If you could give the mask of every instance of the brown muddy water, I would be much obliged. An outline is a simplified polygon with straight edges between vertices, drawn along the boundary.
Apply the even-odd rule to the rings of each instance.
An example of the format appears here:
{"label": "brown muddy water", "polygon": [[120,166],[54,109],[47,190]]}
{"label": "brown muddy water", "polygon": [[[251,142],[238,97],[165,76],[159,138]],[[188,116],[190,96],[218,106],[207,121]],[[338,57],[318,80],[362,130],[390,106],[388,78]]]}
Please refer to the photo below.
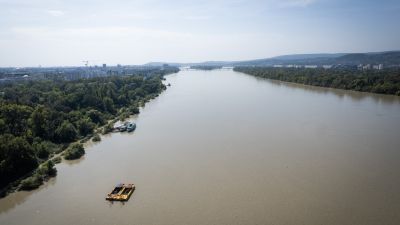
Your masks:
{"label": "brown muddy water", "polygon": [[[228,70],[209,71],[182,71],[177,74],[167,76],[167,82],[173,85],[156,99],[147,104],[138,117],[133,119],[138,124],[134,133],[117,133],[102,137],[102,142],[87,147],[87,154],[80,160],[58,164],[58,176],[39,189],[31,192],[18,192],[0,200],[0,225],[101,224],[108,225],[141,224],[193,225],[214,224],[276,224],[311,225],[400,224],[400,98],[396,97],[304,86],[260,79]],[[127,203],[111,203],[105,200],[106,195],[118,182],[133,182],[138,187]]]}

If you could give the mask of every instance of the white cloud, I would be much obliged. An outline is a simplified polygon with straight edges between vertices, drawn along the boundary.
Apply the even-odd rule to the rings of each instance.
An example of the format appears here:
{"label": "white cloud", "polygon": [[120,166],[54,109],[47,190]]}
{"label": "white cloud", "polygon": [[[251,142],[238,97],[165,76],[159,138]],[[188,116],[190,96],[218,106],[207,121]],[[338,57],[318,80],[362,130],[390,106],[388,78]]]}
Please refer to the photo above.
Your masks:
{"label": "white cloud", "polygon": [[211,18],[211,16],[205,15],[191,15],[187,16],[182,17],[187,20],[210,20]]}
{"label": "white cloud", "polygon": [[64,12],[60,10],[47,10],[46,13],[52,16],[57,17],[65,15],[65,12]]}

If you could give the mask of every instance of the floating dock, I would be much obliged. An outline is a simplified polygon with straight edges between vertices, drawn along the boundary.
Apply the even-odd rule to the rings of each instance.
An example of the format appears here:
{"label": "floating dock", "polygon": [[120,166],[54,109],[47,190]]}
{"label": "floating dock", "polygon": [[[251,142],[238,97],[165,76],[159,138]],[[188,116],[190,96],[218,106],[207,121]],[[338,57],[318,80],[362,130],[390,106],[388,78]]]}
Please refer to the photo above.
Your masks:
{"label": "floating dock", "polygon": [[129,200],[130,197],[135,189],[135,185],[133,184],[119,184],[107,195],[106,200],[113,201],[125,201]]}

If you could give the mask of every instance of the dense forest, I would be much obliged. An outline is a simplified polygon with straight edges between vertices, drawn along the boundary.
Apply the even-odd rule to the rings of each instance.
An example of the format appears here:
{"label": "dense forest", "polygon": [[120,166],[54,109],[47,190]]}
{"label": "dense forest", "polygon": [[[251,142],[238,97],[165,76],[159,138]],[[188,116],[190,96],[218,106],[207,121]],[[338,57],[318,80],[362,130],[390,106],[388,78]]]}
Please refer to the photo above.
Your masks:
{"label": "dense forest", "polygon": [[[5,83],[0,84],[0,188],[4,188],[10,183],[28,174],[37,169],[39,173],[38,179],[45,178],[49,175],[55,175],[52,163],[47,161],[51,155],[67,149],[66,158],[81,154],[83,149],[78,145],[73,145],[68,148],[69,144],[85,137],[92,135],[96,128],[106,125],[105,128],[109,128],[112,124],[107,125],[108,121],[117,117],[125,118],[139,112],[139,106],[157,95],[166,88],[162,82],[162,75],[178,71],[177,70],[160,70],[159,75],[147,76],[116,76],[77,80],[73,81],[57,80],[45,80]],[[33,181],[28,179],[22,183],[28,184]]]}
{"label": "dense forest", "polygon": [[376,93],[396,95],[400,95],[400,68],[390,68],[382,70],[366,70],[328,69],[318,68],[314,69],[308,68],[284,68],[262,67],[235,67],[233,70],[255,76],[264,78],[284,81],[316,86],[327,87],[342,89]]}

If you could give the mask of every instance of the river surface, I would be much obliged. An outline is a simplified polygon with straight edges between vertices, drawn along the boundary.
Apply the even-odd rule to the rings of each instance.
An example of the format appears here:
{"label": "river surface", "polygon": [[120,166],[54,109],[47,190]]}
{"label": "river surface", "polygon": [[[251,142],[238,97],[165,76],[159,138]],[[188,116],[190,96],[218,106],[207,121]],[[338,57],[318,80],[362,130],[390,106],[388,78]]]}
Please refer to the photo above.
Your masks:
{"label": "river surface", "polygon": [[[149,102],[135,119],[138,128],[132,133],[115,133],[103,137],[100,143],[87,146],[85,156],[79,160],[57,164],[58,176],[36,191],[14,193],[0,200],[0,225],[48,225],[52,224],[85,225],[139,224],[198,225],[208,224],[223,225],[243,224],[308,225],[400,224],[400,98],[396,97],[305,86],[261,79],[228,70],[210,71],[184,71],[168,76],[166,82],[172,85],[156,99]],[[129,201],[124,204],[119,202],[111,203],[105,200],[105,196],[118,182],[133,182],[138,187]]]}

